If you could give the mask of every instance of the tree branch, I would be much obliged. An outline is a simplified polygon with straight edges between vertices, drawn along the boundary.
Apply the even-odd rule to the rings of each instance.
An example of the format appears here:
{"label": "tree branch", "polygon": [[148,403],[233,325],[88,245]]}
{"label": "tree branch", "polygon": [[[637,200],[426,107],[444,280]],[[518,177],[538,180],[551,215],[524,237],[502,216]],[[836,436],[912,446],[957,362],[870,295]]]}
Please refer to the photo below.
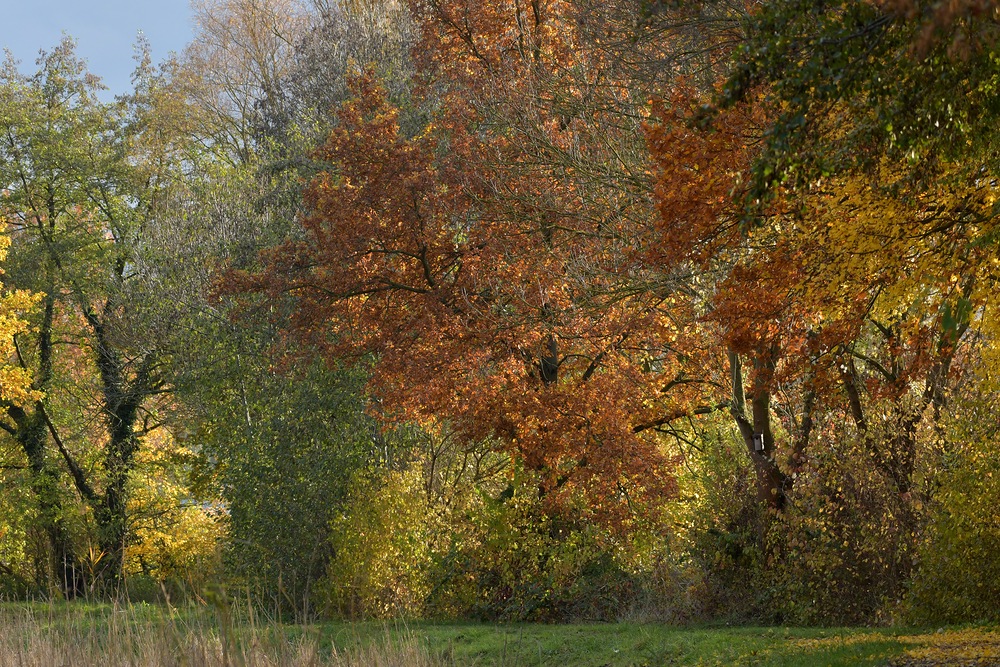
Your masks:
{"label": "tree branch", "polygon": [[75,485],[80,493],[91,506],[96,506],[100,499],[98,495],[87,481],[84,473],[68,451],[60,437],[53,423],[49,417],[43,406],[39,405],[39,409],[42,415],[50,433],[66,463],[74,480]]}
{"label": "tree branch", "polygon": [[682,418],[713,413],[731,406],[730,400],[713,405],[700,406],[690,410],[678,410],[654,421],[634,426],[632,429],[633,433],[639,433],[643,431],[660,427]]}

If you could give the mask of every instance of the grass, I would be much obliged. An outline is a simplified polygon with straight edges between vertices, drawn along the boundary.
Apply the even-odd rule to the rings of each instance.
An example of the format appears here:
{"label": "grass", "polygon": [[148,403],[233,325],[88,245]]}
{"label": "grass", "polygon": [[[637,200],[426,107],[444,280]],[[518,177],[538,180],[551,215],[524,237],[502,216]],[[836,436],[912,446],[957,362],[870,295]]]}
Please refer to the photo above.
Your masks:
{"label": "grass", "polygon": [[152,605],[54,604],[0,604],[0,666],[133,667],[187,666],[192,667],[323,667],[425,667],[490,666],[627,667],[672,665],[883,666],[906,655],[948,665],[961,658],[1000,657],[1000,635],[985,628],[958,628],[934,632],[893,629],[726,628],[720,627],[676,628],[653,624],[495,625],[467,623],[396,622],[328,623],[305,626],[265,622],[249,613],[238,624],[227,621],[230,611],[203,607],[180,611]]}
{"label": "grass", "polygon": [[402,635],[384,635],[380,640],[343,650],[324,645],[317,632],[306,629],[259,622],[254,617],[238,625],[226,623],[226,613],[207,613],[205,609],[188,610],[184,612],[146,605],[100,605],[75,603],[43,605],[27,604],[8,604],[0,606],[0,667],[363,667],[438,667],[442,664],[418,641]]}
{"label": "grass", "polygon": [[902,654],[907,646],[888,633],[872,633],[854,629],[832,630],[761,628],[674,628],[651,624],[543,625],[490,626],[476,625],[421,625],[406,627],[410,636],[461,665],[486,665],[611,667],[677,665],[777,665],[800,666],[805,665],[884,665],[891,658]]}

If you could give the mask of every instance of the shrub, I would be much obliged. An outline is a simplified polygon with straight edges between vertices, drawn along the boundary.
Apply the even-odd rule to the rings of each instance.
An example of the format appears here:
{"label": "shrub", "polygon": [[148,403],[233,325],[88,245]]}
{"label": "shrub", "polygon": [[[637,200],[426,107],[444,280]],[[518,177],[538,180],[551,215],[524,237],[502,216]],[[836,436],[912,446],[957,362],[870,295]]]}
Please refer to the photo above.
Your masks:
{"label": "shrub", "polygon": [[351,618],[412,616],[419,614],[430,591],[427,577],[430,564],[428,503],[423,489],[421,471],[417,465],[404,470],[382,472],[361,476],[352,483],[344,512],[332,520],[330,537],[333,554],[318,592],[320,605],[328,612]]}
{"label": "shrub", "polygon": [[992,442],[984,442],[969,432],[970,437],[947,454],[943,473],[937,478],[938,488],[931,503],[929,523],[917,550],[915,574],[910,586],[905,613],[910,622],[923,624],[979,621],[1000,622],[1000,514],[996,509],[1000,500],[1000,454]]}
{"label": "shrub", "polygon": [[496,498],[483,494],[466,509],[466,530],[436,557],[429,609],[438,614],[469,617],[490,621],[526,621],[615,620],[635,609],[640,600],[648,606],[652,570],[656,558],[645,553],[656,540],[643,541],[644,529],[637,524],[620,531],[591,519],[583,506],[552,508],[538,494],[538,486],[531,474],[519,470],[510,486]]}

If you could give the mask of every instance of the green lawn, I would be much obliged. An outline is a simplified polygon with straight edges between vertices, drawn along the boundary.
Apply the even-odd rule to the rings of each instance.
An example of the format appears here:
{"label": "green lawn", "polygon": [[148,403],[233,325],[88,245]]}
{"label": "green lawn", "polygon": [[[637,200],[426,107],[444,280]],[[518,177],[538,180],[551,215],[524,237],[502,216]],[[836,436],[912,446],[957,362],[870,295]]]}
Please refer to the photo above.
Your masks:
{"label": "green lawn", "polygon": [[[75,603],[71,604],[0,604],[0,636],[52,636],[55,644],[102,646],[107,643],[129,644],[158,633],[168,638],[164,646],[184,644],[176,637],[235,637],[231,646],[276,646],[280,655],[293,655],[287,647],[313,646],[320,657],[341,656],[335,664],[370,664],[366,659],[342,660],[346,656],[362,656],[374,649],[388,655],[397,647],[416,649],[434,665],[601,667],[692,665],[882,666],[906,653],[938,661],[924,664],[949,664],[949,656],[1000,656],[1000,635],[987,628],[955,628],[942,631],[856,628],[832,629],[805,628],[717,627],[677,628],[654,624],[569,624],[565,625],[404,622],[325,623],[305,626],[248,621],[229,623],[219,611],[204,607],[174,610],[148,605],[117,606]],[[412,663],[392,661],[395,665]]]}
{"label": "green lawn", "polygon": [[774,665],[778,666],[827,665],[884,665],[890,658],[902,655],[908,645],[900,641],[896,632],[861,629],[709,628],[675,628],[652,624],[501,625],[416,623],[385,625],[365,623],[353,625],[331,624],[321,626],[322,636],[342,651],[382,639],[388,634],[412,637],[449,662],[465,665],[556,666],[607,667],[677,665]]}

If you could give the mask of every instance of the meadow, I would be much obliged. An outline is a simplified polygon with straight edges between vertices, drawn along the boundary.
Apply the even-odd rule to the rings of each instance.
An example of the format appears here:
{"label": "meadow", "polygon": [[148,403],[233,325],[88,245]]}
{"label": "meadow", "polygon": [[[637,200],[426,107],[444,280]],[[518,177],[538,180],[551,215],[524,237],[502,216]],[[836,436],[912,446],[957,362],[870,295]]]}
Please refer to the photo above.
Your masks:
{"label": "meadow", "polygon": [[968,626],[931,629],[802,628],[764,627],[679,627],[642,623],[586,624],[503,624],[405,622],[336,622],[313,624],[284,624],[249,611],[222,605],[195,606],[182,609],[150,604],[60,603],[9,603],[0,607],[0,665],[24,667],[188,666],[291,667],[334,666],[409,667],[578,665],[582,667],[678,665],[706,666],[765,665],[783,666],[988,665],[1000,660],[1000,634],[993,628]]}

